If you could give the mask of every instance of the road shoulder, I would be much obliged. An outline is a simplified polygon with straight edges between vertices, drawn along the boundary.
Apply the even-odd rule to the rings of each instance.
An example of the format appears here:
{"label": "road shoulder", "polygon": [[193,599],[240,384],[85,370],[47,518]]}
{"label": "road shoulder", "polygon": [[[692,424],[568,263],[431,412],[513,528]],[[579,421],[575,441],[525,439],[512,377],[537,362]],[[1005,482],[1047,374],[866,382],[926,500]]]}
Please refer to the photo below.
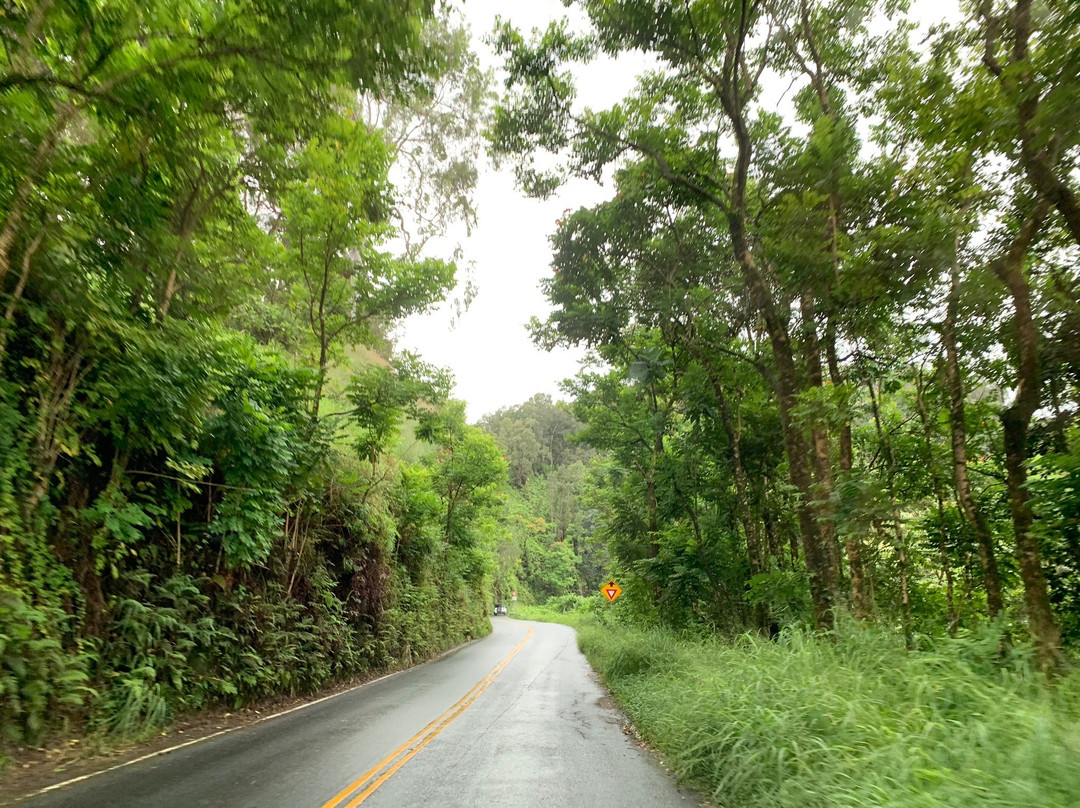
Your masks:
{"label": "road shoulder", "polygon": [[315,693],[302,696],[276,696],[233,710],[220,709],[179,717],[165,729],[148,737],[106,749],[90,746],[87,738],[74,738],[38,749],[24,748],[16,750],[11,763],[0,771],[0,806],[13,805],[50,788],[76,780],[84,779],[156,756],[165,755],[182,748],[278,718],[365,687],[374,683],[452,655],[484,638],[474,638],[412,665],[373,671],[328,685]]}

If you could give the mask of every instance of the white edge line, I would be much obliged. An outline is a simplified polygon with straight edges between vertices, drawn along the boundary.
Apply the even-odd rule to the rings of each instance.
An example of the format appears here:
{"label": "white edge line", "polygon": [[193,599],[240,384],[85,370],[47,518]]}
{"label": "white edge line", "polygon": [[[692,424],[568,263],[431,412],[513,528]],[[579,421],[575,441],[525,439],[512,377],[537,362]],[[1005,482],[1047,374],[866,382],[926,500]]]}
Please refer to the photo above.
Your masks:
{"label": "white edge line", "polygon": [[355,691],[436,661],[482,638],[477,638],[444,652],[435,657],[420,664],[401,669],[347,689],[270,715],[264,716],[247,723],[222,730],[144,755],[119,764],[60,782],[19,797],[8,805],[13,805],[43,794],[66,787],[85,780],[157,757],[165,755],[183,748],[240,730],[249,728],[257,724],[290,714]]}

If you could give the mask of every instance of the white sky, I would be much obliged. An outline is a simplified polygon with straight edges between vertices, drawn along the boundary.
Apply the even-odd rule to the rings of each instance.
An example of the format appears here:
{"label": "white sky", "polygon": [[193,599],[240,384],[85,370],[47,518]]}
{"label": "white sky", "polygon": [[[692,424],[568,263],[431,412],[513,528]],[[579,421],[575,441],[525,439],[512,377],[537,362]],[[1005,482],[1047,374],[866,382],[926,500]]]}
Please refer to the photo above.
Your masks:
{"label": "white sky", "polygon": [[[478,225],[464,245],[466,260],[474,263],[474,279],[479,291],[471,307],[451,329],[452,311],[448,305],[407,319],[396,332],[398,349],[417,351],[427,361],[451,369],[456,379],[455,397],[466,400],[470,422],[498,409],[520,403],[540,392],[564,399],[558,383],[576,373],[584,351],[559,349],[548,353],[533,345],[524,326],[533,315],[544,319],[549,309],[538,284],[549,272],[550,249],[548,238],[565,210],[594,204],[608,197],[611,191],[586,181],[571,181],[548,201],[526,199],[515,187],[512,173],[507,169],[497,171],[489,165],[482,170],[476,193]],[[552,20],[568,15],[560,0],[463,0],[460,6],[473,31],[474,45],[484,66],[497,69],[499,63],[481,39],[493,29],[496,14],[508,19],[520,29],[544,28]],[[607,61],[592,65],[579,76],[579,98],[587,105],[600,109],[628,94],[644,64],[639,58],[626,58],[618,63]],[[929,22],[956,15],[957,0],[914,0],[913,17]],[[503,89],[497,73],[496,91]]]}

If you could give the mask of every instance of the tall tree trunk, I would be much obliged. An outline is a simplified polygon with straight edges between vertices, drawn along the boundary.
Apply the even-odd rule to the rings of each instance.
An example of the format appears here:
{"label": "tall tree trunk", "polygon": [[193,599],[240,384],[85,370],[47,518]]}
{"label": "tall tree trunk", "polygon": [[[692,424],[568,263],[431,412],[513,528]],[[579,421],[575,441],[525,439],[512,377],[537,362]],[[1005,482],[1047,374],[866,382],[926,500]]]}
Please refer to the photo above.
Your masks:
{"label": "tall tree trunk", "polygon": [[[855,617],[860,620],[868,620],[871,616],[873,603],[867,588],[866,575],[863,560],[863,547],[861,538],[849,530],[844,536],[845,554],[848,560],[852,606]],[[840,454],[839,460],[840,484],[844,485],[850,481],[853,464],[853,453],[851,420],[846,414],[840,428],[839,444]],[[840,368],[836,345],[836,333],[834,324],[831,318],[827,321],[826,332],[826,352],[830,375],[833,385],[838,387],[844,383],[844,378]]]}
{"label": "tall tree trunk", "polygon": [[[840,600],[840,586],[839,582],[840,564],[839,549],[836,538],[835,506],[832,500],[833,483],[830,438],[827,425],[815,417],[810,429],[813,449],[811,458],[814,474],[814,492],[821,543],[827,558],[827,584],[831,590],[834,601]],[[817,333],[814,297],[811,291],[805,290],[800,297],[800,310],[802,315],[803,349],[808,381],[811,387],[822,389],[824,382],[820,343]]]}
{"label": "tall tree trunk", "polygon": [[1030,631],[1036,643],[1040,667],[1048,673],[1060,665],[1059,632],[1051,607],[1047,583],[1042,569],[1039,542],[1032,529],[1034,519],[1026,486],[1026,471],[1028,424],[1022,409],[1014,405],[999,414],[1003,428],[1009,502],[1017,548],[1017,553],[1025,594],[1025,601]]}
{"label": "tall tree trunk", "polygon": [[326,370],[328,363],[328,348],[324,341],[320,346],[318,365],[319,370],[313,395],[312,410],[312,420],[317,421],[319,416],[321,401],[325,382]]}
{"label": "tall tree trunk", "polygon": [[994,546],[994,539],[984,516],[973,495],[968,472],[965,402],[965,393],[959,366],[955,329],[959,291],[959,268],[955,260],[951,270],[951,285],[945,320],[942,329],[942,342],[945,349],[945,379],[950,401],[949,416],[951,439],[953,473],[958,501],[965,518],[974,533],[983,574],[983,583],[987,599],[987,610],[990,618],[996,618],[1003,608],[1002,590]]}
{"label": "tall tree trunk", "polygon": [[1008,253],[993,264],[994,271],[1007,288],[1012,299],[1014,311],[1013,325],[1017,352],[1017,386],[1013,403],[999,414],[1003,430],[1009,502],[1030,630],[1037,647],[1037,655],[1041,668],[1049,674],[1060,665],[1060,635],[1051,607],[1047,583],[1042,568],[1038,537],[1032,531],[1034,518],[1026,485],[1027,444],[1030,421],[1040,401],[1039,335],[1032,311],[1030,285],[1023,269],[1028,250],[1046,214],[1047,203],[1040,201],[1031,216],[1026,220]]}
{"label": "tall tree trunk", "polygon": [[922,428],[926,455],[937,507],[937,526],[938,548],[942,571],[946,586],[946,601],[949,624],[948,628],[950,635],[955,636],[959,622],[955,603],[954,578],[948,550],[944,516],[944,486],[933,445],[932,430],[925,398],[922,370],[916,375],[916,402]]}
{"label": "tall tree trunk", "polygon": [[[834,598],[836,575],[832,573],[830,557],[823,544],[814,501],[815,492],[808,463],[808,447],[801,427],[794,422],[793,413],[797,404],[798,383],[790,340],[785,325],[774,315],[766,318],[770,341],[777,367],[777,390],[781,423],[791,482],[800,496],[797,510],[804,561],[807,569],[818,628],[831,629],[834,624]],[[767,308],[772,308],[771,299]]]}
{"label": "tall tree trunk", "polygon": [[[1076,244],[1080,246],[1080,199],[1069,182],[1070,166],[1061,162],[1061,130],[1049,121],[1040,121],[1042,93],[1035,83],[1035,69],[1030,60],[1030,40],[1032,33],[1032,14],[1033,0],[1017,0],[1008,17],[995,18],[991,0],[982,0],[979,10],[986,27],[983,63],[997,79],[1003,91],[1014,106],[1018,128],[1017,132],[1020,145],[1020,163],[1031,186],[1043,200],[1057,210],[1066,229]],[[998,36],[1004,33],[1002,24],[1006,19],[1010,28],[1011,40],[1007,64],[1000,63],[996,52]]]}
{"label": "tall tree trunk", "polygon": [[329,257],[324,262],[322,280],[319,297],[317,314],[312,324],[314,332],[319,344],[318,374],[312,406],[312,421],[318,420],[325,381],[329,355],[329,340],[327,332],[326,300],[329,288],[331,267]]}
{"label": "tall tree trunk", "polygon": [[777,369],[776,378],[780,417],[791,482],[801,497],[797,507],[804,560],[807,568],[816,621],[819,628],[830,629],[834,626],[834,598],[837,576],[822,540],[814,500],[815,493],[808,463],[809,452],[802,429],[793,419],[799,387],[791,343],[786,325],[777,313],[769,290],[757,268],[756,262],[747,245],[741,220],[730,225],[737,254],[757,308],[763,315]]}

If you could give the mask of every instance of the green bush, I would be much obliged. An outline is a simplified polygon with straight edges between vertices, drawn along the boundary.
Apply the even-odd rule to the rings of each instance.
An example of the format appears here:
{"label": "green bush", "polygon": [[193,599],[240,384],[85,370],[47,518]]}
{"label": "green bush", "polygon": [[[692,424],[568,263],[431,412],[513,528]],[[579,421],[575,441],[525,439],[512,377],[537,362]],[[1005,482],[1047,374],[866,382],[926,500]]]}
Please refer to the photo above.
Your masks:
{"label": "green bush", "polygon": [[131,596],[118,599],[102,651],[102,661],[105,690],[96,704],[90,723],[97,729],[113,735],[139,735],[164,726],[177,711],[201,709],[224,696],[235,693],[235,685],[217,675],[218,659],[227,658],[230,648],[236,647],[236,635],[214,618],[208,607],[209,599],[200,589],[199,582],[187,575],[177,574],[156,585],[148,572],[129,574],[128,581],[133,591]]}
{"label": "green bush", "polygon": [[574,594],[567,594],[560,596],[550,598],[544,605],[545,608],[561,613],[580,612],[587,612],[591,607],[596,598],[592,598]]}
{"label": "green bush", "polygon": [[14,593],[0,591],[0,721],[5,739],[11,742],[37,744],[51,721],[62,714],[82,706],[94,692],[88,685],[87,667],[91,658],[90,653],[72,653],[65,650],[55,634],[69,619],[60,609],[35,607],[26,603]]}
{"label": "green bush", "polygon": [[[66,502],[57,497],[29,530],[22,524],[14,485],[28,470],[0,469],[0,578],[13,594],[0,593],[0,766],[10,745],[43,742],[49,733],[88,733],[104,746],[139,738],[164,726],[177,715],[222,706],[233,708],[272,696],[311,694],[329,683],[378,669],[412,664],[490,630],[487,599],[494,567],[489,538],[505,470],[490,438],[465,430],[463,410],[447,421],[447,442],[470,451],[432,454],[416,466],[358,461],[331,444],[329,435],[310,424],[309,373],[245,344],[231,363],[212,362],[214,372],[165,387],[186,361],[166,344],[100,384],[113,405],[94,439],[106,447],[105,433],[125,436],[123,460],[71,465],[85,486]],[[169,395],[192,405],[157,413],[156,397]],[[19,420],[13,407],[0,406],[0,428]],[[218,350],[197,340],[182,340],[193,352]],[[0,434],[0,461],[11,455],[10,441]],[[474,461],[480,455],[491,462],[478,477]],[[152,395],[138,384],[143,377],[156,379]],[[447,527],[449,497],[454,496],[454,525]],[[117,385],[133,395],[113,395]]]}
{"label": "green bush", "polygon": [[220,663],[223,673],[234,683],[236,690],[234,702],[239,704],[281,693],[292,695],[312,693],[333,679],[347,676],[372,667],[373,646],[369,632],[352,627],[344,617],[344,604],[333,594],[329,577],[323,568],[317,568],[310,578],[310,598],[302,603],[288,596],[283,587],[271,584],[263,593],[239,588],[228,601],[229,614],[240,642]]}

